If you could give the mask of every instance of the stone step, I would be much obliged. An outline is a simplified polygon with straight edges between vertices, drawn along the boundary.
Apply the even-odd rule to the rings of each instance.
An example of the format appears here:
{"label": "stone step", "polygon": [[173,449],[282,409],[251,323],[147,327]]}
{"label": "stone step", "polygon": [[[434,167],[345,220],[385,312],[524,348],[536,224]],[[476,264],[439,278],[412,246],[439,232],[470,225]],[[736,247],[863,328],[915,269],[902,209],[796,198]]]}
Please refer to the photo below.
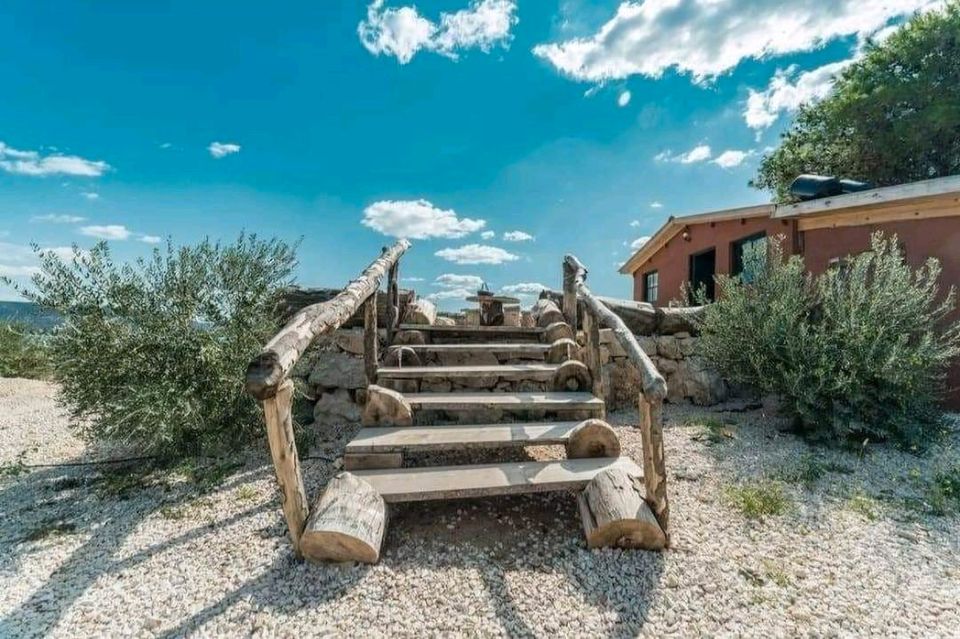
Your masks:
{"label": "stone step", "polygon": [[594,411],[602,414],[604,409],[604,401],[588,392],[455,392],[451,393],[402,393],[404,398],[414,410],[441,410],[448,411],[494,409],[509,410],[579,410]]}
{"label": "stone step", "polygon": [[386,367],[378,368],[377,373],[379,379],[416,379],[420,380],[465,379],[471,379],[495,377],[503,380],[516,381],[520,380],[543,381],[552,381],[560,365],[556,364],[535,363],[535,364],[438,366],[420,366]]}
{"label": "stone step", "polygon": [[501,359],[530,357],[535,358],[542,358],[550,350],[550,344],[531,342],[503,343],[497,342],[480,342],[478,343],[459,343],[408,345],[396,345],[388,347],[388,351],[403,348],[412,348],[418,355],[435,353],[442,354],[472,355],[483,354],[492,354]]}
{"label": "stone step", "polygon": [[457,342],[467,340],[475,342],[487,342],[498,340],[505,342],[540,342],[544,332],[543,328],[531,328],[504,326],[433,326],[409,324],[400,324],[399,331],[419,331],[425,334],[430,342],[435,344]]}
{"label": "stone step", "polygon": [[352,471],[371,485],[387,503],[448,499],[453,499],[582,489],[599,473],[610,468],[622,468],[630,474],[641,478],[643,470],[628,457],[605,457],[542,462],[538,461],[470,465]]}
{"label": "stone step", "polygon": [[493,448],[513,448],[531,445],[553,445],[566,443],[574,429],[583,422],[574,421],[501,424],[438,425],[419,427],[364,427],[345,448],[346,454],[360,454],[406,452],[423,452]]}

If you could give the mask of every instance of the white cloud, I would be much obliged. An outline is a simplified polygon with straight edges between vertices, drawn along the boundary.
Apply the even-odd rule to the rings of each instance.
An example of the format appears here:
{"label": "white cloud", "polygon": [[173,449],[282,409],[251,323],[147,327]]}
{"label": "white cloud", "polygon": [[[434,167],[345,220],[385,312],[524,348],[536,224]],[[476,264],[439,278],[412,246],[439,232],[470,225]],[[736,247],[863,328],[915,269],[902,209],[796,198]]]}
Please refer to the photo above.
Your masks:
{"label": "white cloud", "polygon": [[592,36],[536,46],[532,52],[551,63],[560,72],[576,80],[599,82],[637,75],[658,78],[668,69],[690,74],[696,82],[704,81],[734,69],[743,59],[760,59],[814,49],[836,38],[855,36],[862,40],[886,28],[891,20],[942,5],[942,0],[810,0],[804,3],[766,0],[645,0],[645,2],[622,1],[613,17]]}
{"label": "white cloud", "polygon": [[658,209],[663,208],[663,204],[658,201],[654,201],[650,203],[650,207],[656,209]]}
{"label": "white cloud", "polygon": [[[74,247],[69,246],[61,246],[57,247],[40,248],[40,254],[52,254],[56,256],[61,260],[65,262],[71,262],[75,255]],[[89,254],[89,251],[77,249],[81,257]]]}
{"label": "white cloud", "polygon": [[492,239],[495,237],[496,233],[492,230],[488,230],[481,233],[481,238],[487,240]]}
{"label": "white cloud", "polygon": [[470,275],[448,274],[439,275],[434,281],[434,285],[445,288],[468,288],[477,289],[483,284],[483,280],[480,276]]}
{"label": "white cloud", "polygon": [[420,282],[424,281],[424,278],[420,277],[404,277],[400,279],[402,280],[400,281],[410,282]]}
{"label": "white cloud", "polygon": [[743,115],[748,127],[755,129],[764,129],[772,125],[781,114],[796,111],[802,104],[814,102],[824,98],[832,91],[835,78],[844,69],[854,62],[856,58],[846,60],[829,64],[798,74],[796,65],[777,71],[766,89],[762,91],[750,90]]}
{"label": "white cloud", "polygon": [[112,240],[126,240],[131,236],[131,232],[124,225],[93,225],[80,227],[80,234],[101,239]]}
{"label": "white cloud", "polygon": [[639,227],[642,223],[638,220],[634,220],[629,223],[629,226],[635,228]]}
{"label": "white cloud", "polygon": [[745,159],[753,155],[753,151],[743,151],[730,149],[732,150],[727,150],[717,156],[712,162],[723,168],[732,168],[741,165]]}
{"label": "white cloud", "polygon": [[455,248],[442,249],[436,252],[434,256],[459,264],[487,264],[496,265],[516,260],[520,257],[497,247],[475,244],[470,244]]}
{"label": "white cloud", "polygon": [[517,6],[515,0],[473,0],[467,8],[453,13],[440,13],[439,25],[420,15],[415,6],[389,8],[384,6],[384,0],[375,0],[367,6],[367,18],[358,25],[358,34],[364,47],[375,55],[393,55],[401,65],[408,63],[421,50],[434,52],[453,59],[457,58],[460,50],[474,48],[488,52],[496,45],[507,46],[511,38],[510,30],[518,21],[516,14]]}
{"label": "white cloud", "polygon": [[89,160],[76,156],[57,154],[42,156],[38,151],[26,151],[15,149],[0,141],[0,170],[15,174],[42,177],[52,175],[68,175],[82,177],[98,177],[112,168],[106,162]]}
{"label": "white cloud", "polygon": [[446,289],[428,294],[424,297],[432,301],[435,301],[451,299],[466,300],[464,299],[470,296],[475,295],[475,291],[465,288],[455,288],[451,289]]}
{"label": "white cloud", "polygon": [[534,236],[522,231],[511,231],[503,233],[503,238],[505,241],[516,242],[531,241],[535,239]]}
{"label": "white cloud", "polygon": [[99,194],[95,192],[81,192],[81,196],[88,200],[92,200],[91,201],[99,199]]}
{"label": "white cloud", "polygon": [[520,283],[504,286],[500,289],[505,293],[510,294],[528,295],[539,294],[542,290],[550,288],[545,285],[533,282],[522,282]]}
{"label": "white cloud", "polygon": [[150,244],[157,244],[162,242],[162,238],[158,236],[144,234],[139,237],[139,241]]}
{"label": "white cloud", "polygon": [[642,236],[634,240],[630,245],[631,249],[637,250],[643,247],[651,238],[650,236]]}
{"label": "white cloud", "polygon": [[365,208],[362,224],[385,235],[415,239],[425,239],[433,237],[456,239],[477,231],[486,225],[485,220],[476,220],[467,218],[459,219],[455,211],[439,209],[428,201],[422,199],[413,201],[378,201]]}
{"label": "white cloud", "polygon": [[710,145],[702,144],[697,146],[685,153],[673,154],[669,151],[664,151],[656,155],[654,159],[663,162],[673,162],[685,164],[699,163],[707,160],[712,157],[712,150]]}
{"label": "white cloud", "polygon": [[223,143],[214,141],[207,148],[209,152],[214,158],[219,159],[231,154],[234,154],[240,152],[241,146],[234,143]]}
{"label": "white cloud", "polygon": [[65,214],[45,214],[47,215],[34,216],[30,218],[30,222],[46,222],[58,224],[72,224],[84,221],[86,218],[80,216]]}
{"label": "white cloud", "polygon": [[0,276],[9,277],[30,277],[40,272],[40,268],[36,266],[14,265],[0,264]]}
{"label": "white cloud", "polygon": [[632,95],[629,90],[625,90],[619,94],[617,101],[618,107],[626,107],[630,103]]}

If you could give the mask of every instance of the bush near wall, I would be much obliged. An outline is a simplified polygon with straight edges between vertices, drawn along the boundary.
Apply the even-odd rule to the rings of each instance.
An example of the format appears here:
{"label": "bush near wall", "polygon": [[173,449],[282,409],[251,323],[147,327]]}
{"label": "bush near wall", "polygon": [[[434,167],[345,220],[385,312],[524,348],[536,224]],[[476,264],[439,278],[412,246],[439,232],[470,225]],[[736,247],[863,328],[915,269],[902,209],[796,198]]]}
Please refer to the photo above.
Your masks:
{"label": "bush near wall", "polygon": [[147,453],[162,455],[208,453],[242,445],[261,431],[258,406],[242,389],[246,365],[278,328],[277,301],[295,266],[295,249],[278,240],[263,241],[254,236],[242,236],[229,246],[206,240],[194,246],[175,247],[171,244],[134,263],[115,263],[107,243],[100,243],[87,253],[75,248],[73,258],[65,262],[51,252],[40,252],[41,270],[32,280],[33,287],[21,291],[27,298],[59,313],[64,320],[49,338],[53,377],[61,384],[61,399],[69,409],[81,434],[92,440],[109,440],[128,443]]}
{"label": "bush near wall", "polygon": [[780,396],[784,413],[794,418],[798,427],[813,437],[837,441],[854,436],[898,440],[913,445],[921,444],[942,429],[942,416],[937,405],[944,388],[946,370],[960,352],[960,322],[946,322],[956,299],[952,289],[944,295],[938,285],[940,266],[932,259],[915,271],[905,263],[895,237],[885,239],[880,233],[873,235],[870,250],[848,259],[818,278],[807,275],[801,257],[785,258],[779,239],[769,241],[761,267],[752,269],[751,283],[727,276],[717,277],[718,301],[707,309],[702,328],[700,351],[731,381]]}
{"label": "bush near wall", "polygon": [[16,377],[36,379],[46,378],[50,373],[49,358],[47,350],[47,336],[35,330],[24,324],[13,322],[0,322],[0,377]]}

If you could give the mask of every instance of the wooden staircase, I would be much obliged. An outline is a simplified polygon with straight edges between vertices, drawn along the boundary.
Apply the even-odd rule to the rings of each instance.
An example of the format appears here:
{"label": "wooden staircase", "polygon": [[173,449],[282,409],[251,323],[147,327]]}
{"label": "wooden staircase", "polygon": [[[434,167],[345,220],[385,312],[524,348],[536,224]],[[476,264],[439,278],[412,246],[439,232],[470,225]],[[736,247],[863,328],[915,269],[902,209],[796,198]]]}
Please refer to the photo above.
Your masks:
{"label": "wooden staircase", "polygon": [[[284,510],[297,553],[312,560],[377,562],[387,523],[388,503],[484,497],[553,491],[580,491],[578,502],[588,545],[659,549],[668,544],[666,499],[658,405],[666,391],[663,379],[637,345],[630,353],[641,368],[645,389],[640,402],[644,448],[643,467],[621,454],[618,433],[604,421],[597,317],[616,323],[599,308],[583,313],[583,350],[576,344],[577,295],[592,297],[574,268],[565,265],[564,313],[552,301],[540,300],[533,310],[537,328],[395,324],[396,261],[409,244],[401,241],[376,262],[338,298],[302,310],[249,366],[247,389],[264,402],[270,446],[284,498]],[[307,508],[290,419],[291,384],[284,377],[316,334],[333,330],[322,320],[335,319],[334,329],[355,311],[357,300],[364,300],[366,373],[368,381],[361,429],[344,449],[344,471],[333,478],[312,508]],[[566,459],[550,461],[499,461],[494,463],[424,466],[421,453],[480,451],[494,458],[526,446],[563,445]],[[376,284],[387,267],[391,268],[386,309],[395,309],[387,324],[388,346],[380,365],[376,311]],[[463,385],[479,379],[498,381],[487,390],[452,390],[448,392],[419,392],[420,383],[454,380]],[[504,385],[520,386],[526,382],[539,384],[545,391],[506,390]],[[458,365],[442,365],[443,360],[452,356]]]}

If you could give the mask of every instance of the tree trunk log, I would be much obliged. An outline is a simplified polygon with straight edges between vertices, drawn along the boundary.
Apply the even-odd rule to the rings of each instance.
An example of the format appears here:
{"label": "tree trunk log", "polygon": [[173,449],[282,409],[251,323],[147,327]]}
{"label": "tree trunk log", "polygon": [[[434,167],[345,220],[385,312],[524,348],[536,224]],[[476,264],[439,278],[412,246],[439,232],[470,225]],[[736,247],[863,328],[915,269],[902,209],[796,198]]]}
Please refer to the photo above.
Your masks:
{"label": "tree trunk log", "polygon": [[641,436],[643,456],[644,479],[646,487],[646,499],[669,542],[669,509],[666,486],[667,482],[662,426],[662,399],[649,401],[641,394],[639,401],[639,408],[641,423]]}
{"label": "tree trunk log", "polygon": [[249,364],[246,375],[246,391],[255,397],[262,400],[272,397],[302,354],[318,336],[333,332],[354,314],[362,303],[379,287],[380,281],[387,269],[397,261],[411,244],[406,240],[400,240],[387,250],[364,270],[360,277],[352,282],[332,300],[307,307],[298,312],[277,335],[268,342],[263,351]]}
{"label": "tree trunk log", "polygon": [[562,309],[566,322],[576,331],[578,327],[578,310],[576,284],[576,271],[564,262],[563,271]]}
{"label": "tree trunk log", "polygon": [[538,299],[531,309],[531,314],[535,321],[537,327],[543,328],[556,322],[566,322],[565,317],[556,304],[552,300],[544,299]]}
{"label": "tree trunk log", "polygon": [[362,413],[362,426],[412,426],[412,408],[400,393],[377,385],[372,385],[367,388],[367,400]]}
{"label": "tree trunk log", "polygon": [[[636,335],[650,335],[657,332],[657,326],[658,316],[655,308],[649,303],[603,296],[595,296],[601,303],[622,319],[632,333]],[[544,298],[550,299],[557,303],[561,303],[564,298],[564,293],[552,290],[543,290],[540,295]]]}
{"label": "tree trunk log", "polygon": [[551,343],[550,348],[544,360],[548,363],[559,364],[572,359],[579,359],[579,347],[573,339],[569,338],[561,338]]}
{"label": "tree trunk log", "polygon": [[378,293],[376,289],[364,304],[364,311],[365,323],[363,339],[364,341],[364,365],[366,377],[368,384],[375,384],[377,380],[379,332],[377,326],[377,301]]}
{"label": "tree trunk log", "polygon": [[686,332],[698,335],[703,317],[705,313],[706,306],[697,306],[695,307],[681,307],[677,308],[667,307],[660,307],[656,309],[657,319],[657,334],[674,334],[680,332]]}
{"label": "tree trunk log", "polygon": [[619,439],[614,429],[605,421],[598,419],[588,419],[579,424],[571,433],[566,445],[566,454],[568,459],[604,457],[620,457],[621,449]]}
{"label": "tree trunk log", "polygon": [[431,326],[436,322],[437,313],[435,305],[428,300],[421,298],[407,305],[403,321],[404,324],[428,325]]}
{"label": "tree trunk log", "polygon": [[295,553],[300,556],[300,541],[308,513],[308,503],[304,487],[294,435],[292,420],[292,399],[294,387],[292,380],[285,380],[274,396],[264,400],[263,405],[269,446],[282,499],[282,507]]}
{"label": "tree trunk log", "polygon": [[341,472],[332,479],[315,505],[301,539],[301,548],[304,556],[311,561],[356,561],[373,564],[378,561],[386,528],[387,508],[383,499],[369,483],[348,472]]}
{"label": "tree trunk log", "polygon": [[581,319],[585,340],[584,355],[587,366],[592,376],[592,391],[595,396],[604,398],[602,379],[602,364],[601,360],[599,327],[596,319],[588,309],[582,314]]}
{"label": "tree trunk log", "polygon": [[393,343],[393,338],[399,322],[399,288],[398,284],[399,272],[399,262],[396,262],[389,268],[387,277],[386,314],[386,343],[388,346]]}
{"label": "tree trunk log", "polygon": [[565,322],[554,322],[553,324],[549,324],[543,331],[543,341],[548,342],[552,344],[559,339],[572,339],[577,338],[570,325]]}
{"label": "tree trunk log", "polygon": [[593,378],[591,372],[585,364],[577,360],[570,359],[561,364],[554,374],[553,385],[553,390],[559,392],[586,392],[590,389],[593,383]]}
{"label": "tree trunk log", "polygon": [[631,476],[621,469],[608,469],[598,474],[586,487],[578,499],[587,544],[589,548],[611,547],[659,550],[665,547],[667,538],[640,493],[640,478]]}

